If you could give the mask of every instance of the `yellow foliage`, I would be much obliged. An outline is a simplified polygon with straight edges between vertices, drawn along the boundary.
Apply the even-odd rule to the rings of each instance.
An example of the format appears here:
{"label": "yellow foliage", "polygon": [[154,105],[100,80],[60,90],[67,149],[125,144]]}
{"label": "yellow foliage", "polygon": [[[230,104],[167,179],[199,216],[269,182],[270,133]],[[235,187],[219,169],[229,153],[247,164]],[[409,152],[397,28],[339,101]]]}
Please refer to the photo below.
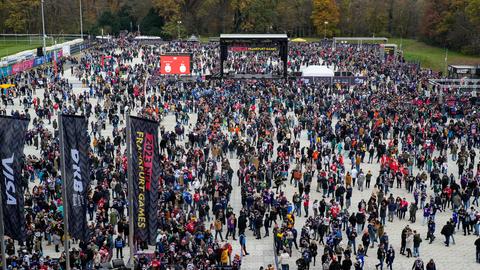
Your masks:
{"label": "yellow foliage", "polygon": [[323,35],[325,30],[327,36],[333,36],[337,31],[337,26],[339,22],[340,18],[339,10],[335,1],[336,0],[313,0],[313,9],[311,18],[314,25],[319,35]]}

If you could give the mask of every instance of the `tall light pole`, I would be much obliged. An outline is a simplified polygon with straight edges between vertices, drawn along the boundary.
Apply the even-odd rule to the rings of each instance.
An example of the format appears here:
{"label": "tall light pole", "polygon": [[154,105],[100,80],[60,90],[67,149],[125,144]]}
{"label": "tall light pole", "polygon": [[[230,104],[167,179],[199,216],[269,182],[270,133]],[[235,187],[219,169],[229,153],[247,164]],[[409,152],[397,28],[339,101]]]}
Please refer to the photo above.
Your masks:
{"label": "tall light pole", "polygon": [[83,40],[83,21],[82,6],[82,0],[79,0],[80,5],[79,9],[80,7],[80,27],[81,37]]}
{"label": "tall light pole", "polygon": [[182,21],[177,21],[177,39],[181,40],[180,39],[180,24],[182,24]]}
{"label": "tall light pole", "polygon": [[41,0],[41,10],[42,20],[43,36],[43,54],[45,57],[46,51],[46,39],[45,28],[44,11],[44,0]]}
{"label": "tall light pole", "polygon": [[324,39],[326,39],[326,28],[328,24],[328,21],[325,21],[324,24]]}
{"label": "tall light pole", "polygon": [[445,53],[445,72],[444,76],[445,78],[447,77],[448,69],[448,48],[446,48]]}

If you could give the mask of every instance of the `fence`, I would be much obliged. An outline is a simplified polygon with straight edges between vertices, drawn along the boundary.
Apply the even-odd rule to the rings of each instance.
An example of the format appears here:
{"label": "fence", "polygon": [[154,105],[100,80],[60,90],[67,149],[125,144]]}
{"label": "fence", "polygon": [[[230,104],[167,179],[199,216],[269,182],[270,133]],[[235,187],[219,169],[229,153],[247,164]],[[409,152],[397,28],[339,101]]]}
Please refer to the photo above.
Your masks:
{"label": "fence", "polygon": [[[0,56],[6,56],[11,55],[17,53],[21,51],[32,49],[43,46],[43,36],[38,34],[0,34]],[[80,37],[79,36],[71,35],[48,35],[45,40],[46,45],[50,46],[63,43]]]}
{"label": "fence", "polygon": [[39,57],[34,56],[28,59],[24,59],[20,60],[10,63],[6,66],[0,67],[0,78],[7,77],[15,74],[44,64],[48,64],[64,56],[68,56],[79,52],[91,46],[91,43],[86,43],[82,42],[77,44],[71,45],[66,45],[61,48],[48,51],[45,56]]}

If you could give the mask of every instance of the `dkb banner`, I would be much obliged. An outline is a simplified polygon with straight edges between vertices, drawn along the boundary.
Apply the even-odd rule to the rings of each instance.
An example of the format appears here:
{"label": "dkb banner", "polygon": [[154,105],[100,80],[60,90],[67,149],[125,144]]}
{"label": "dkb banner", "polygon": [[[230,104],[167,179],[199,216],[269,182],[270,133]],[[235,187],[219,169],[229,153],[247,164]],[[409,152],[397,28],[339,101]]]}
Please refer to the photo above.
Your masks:
{"label": "dkb banner", "polygon": [[160,174],[160,160],[158,148],[158,122],[134,117],[130,117],[131,133],[131,156],[129,162],[132,162],[133,198],[134,238],[138,241],[145,241],[154,246],[157,232],[157,208],[158,186],[158,181]]}
{"label": "dkb banner", "polygon": [[87,224],[87,193],[90,179],[89,172],[88,156],[89,146],[87,135],[88,128],[86,119],[82,116],[62,115],[61,118],[62,137],[64,150],[65,174],[64,179],[66,194],[66,205],[68,208],[68,229],[71,236],[76,239],[86,240]]}
{"label": "dkb banner", "polygon": [[29,120],[2,116],[0,119],[0,156],[2,168],[2,172],[0,175],[0,181],[2,196],[3,216],[5,235],[20,241],[24,241],[25,235],[24,195],[24,189],[22,183],[22,176],[23,154],[26,133],[28,126]]}

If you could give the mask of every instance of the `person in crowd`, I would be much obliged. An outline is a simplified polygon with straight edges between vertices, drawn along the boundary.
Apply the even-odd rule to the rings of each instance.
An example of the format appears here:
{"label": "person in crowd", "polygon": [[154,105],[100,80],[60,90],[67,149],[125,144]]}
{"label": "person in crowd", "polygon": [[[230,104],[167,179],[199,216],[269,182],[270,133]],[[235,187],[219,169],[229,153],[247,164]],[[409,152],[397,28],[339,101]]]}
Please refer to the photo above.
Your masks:
{"label": "person in crowd", "polygon": [[423,260],[419,258],[416,258],[413,264],[412,269],[413,270],[425,270],[425,266]]}
{"label": "person in crowd", "polygon": [[377,258],[379,262],[375,265],[376,269],[384,270],[383,269],[383,268],[385,257],[385,249],[382,243],[378,246],[377,253]]}
{"label": "person in crowd", "polygon": [[427,264],[425,268],[427,270],[436,270],[436,266],[435,263],[433,259],[430,259],[430,260]]}
{"label": "person in crowd", "polygon": [[476,248],[476,262],[479,263],[480,263],[480,237],[475,240],[474,244]]}
{"label": "person in crowd", "polygon": [[390,245],[386,253],[386,263],[387,267],[391,270],[393,270],[393,264],[395,257],[395,251],[392,245]]}
{"label": "person in crowd", "polygon": [[[87,240],[72,239],[71,266],[79,268],[97,267],[113,259],[115,248],[119,259],[126,245],[142,250],[155,249],[153,256],[139,256],[136,261],[147,267],[154,265],[187,269],[205,269],[228,265],[235,269],[241,266],[240,256],[234,256],[230,242],[239,239],[242,254],[247,255],[246,238],[253,236],[260,242],[273,241],[276,255],[287,257],[281,262],[297,261],[305,268],[316,264],[316,255],[320,249],[322,267],[326,269],[370,269],[377,260],[367,256],[368,249],[377,246],[378,268],[383,268],[384,262],[391,270],[395,254],[390,237],[409,211],[409,222],[416,223],[416,212],[421,209],[430,242],[434,239],[436,217],[440,215],[453,218],[441,230],[447,247],[457,225],[468,239],[478,232],[479,165],[476,156],[480,145],[479,128],[480,111],[471,92],[428,85],[429,80],[441,78],[440,74],[405,61],[401,56],[385,61],[380,44],[340,44],[334,50],[329,42],[289,44],[287,72],[297,72],[305,66],[323,64],[365,79],[354,84],[307,81],[296,78],[261,80],[226,78],[222,80],[203,80],[203,75],[214,75],[220,72],[216,59],[220,49],[218,43],[166,42],[154,45],[143,45],[131,34],[89,46],[80,55],[61,57],[57,62],[57,68],[45,65],[0,78],[1,83],[13,83],[16,87],[1,92],[0,114],[30,119],[21,173],[25,202],[26,238],[23,244],[8,240],[5,246],[8,265],[21,265],[25,269],[43,269],[38,265],[57,263],[45,255],[50,243],[55,246],[55,258],[63,268],[67,260],[60,249],[59,237],[63,236],[62,178],[59,169],[60,145],[57,118],[59,114],[74,114],[84,117],[89,123],[84,135],[88,140],[90,182],[86,203],[88,224]],[[158,145],[160,154],[158,188],[158,225],[154,248],[141,241],[128,242],[131,231],[127,183],[126,118],[128,114],[160,122]],[[223,72],[235,75],[251,73],[275,75],[284,73],[278,53],[229,51]],[[161,67],[159,53],[192,53],[192,77],[158,76]],[[400,254],[419,256],[420,235],[407,226],[401,233]],[[361,235],[361,245],[355,240]],[[311,186],[316,179],[316,190]]]}

